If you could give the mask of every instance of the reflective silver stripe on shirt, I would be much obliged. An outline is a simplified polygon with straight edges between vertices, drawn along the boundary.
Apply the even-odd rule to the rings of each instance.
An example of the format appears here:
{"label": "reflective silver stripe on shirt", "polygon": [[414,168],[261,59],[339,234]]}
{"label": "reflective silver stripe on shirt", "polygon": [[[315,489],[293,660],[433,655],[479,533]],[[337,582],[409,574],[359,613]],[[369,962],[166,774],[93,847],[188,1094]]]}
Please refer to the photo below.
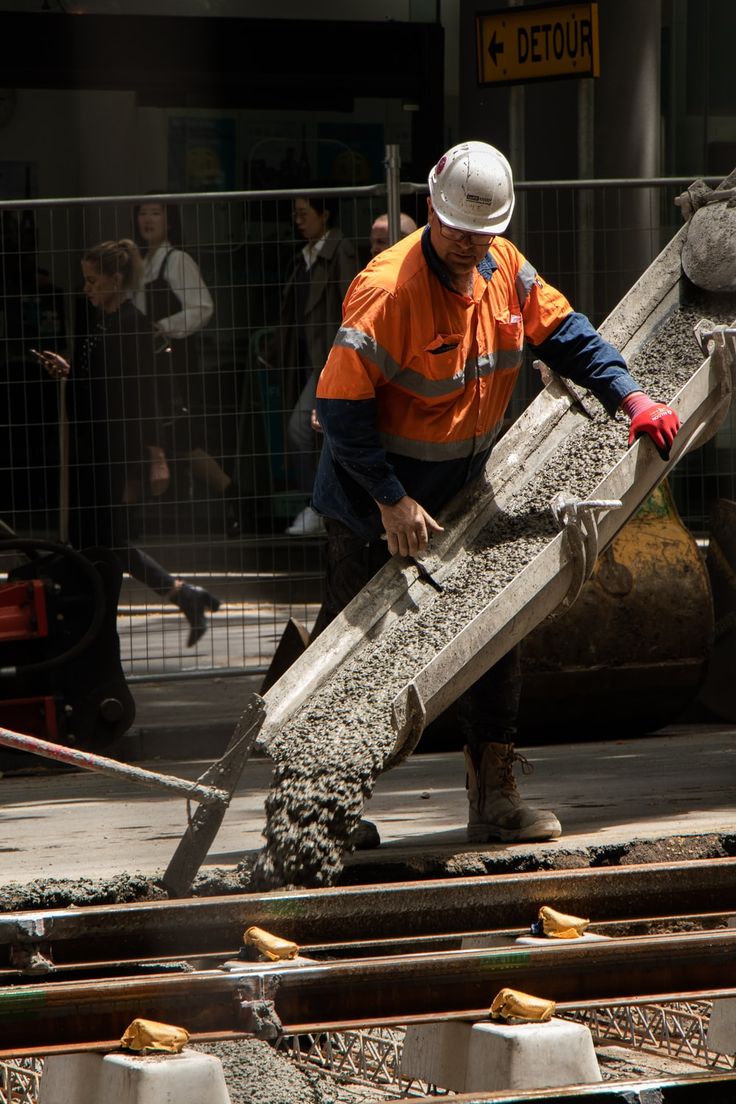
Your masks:
{"label": "reflective silver stripe on shirt", "polygon": [[[494,371],[511,369],[520,367],[522,360],[522,350],[518,349],[511,350],[500,350],[493,354],[485,354],[474,361],[468,361],[468,367],[473,363],[477,364],[477,377],[484,377],[489,375]],[[466,377],[472,379],[474,375],[469,377],[466,368]]]}
{"label": "reflective silver stripe on shirt", "polygon": [[494,354],[488,354],[478,358],[471,358],[466,361],[463,369],[446,378],[438,379],[427,377],[413,369],[407,368],[401,370],[391,381],[393,385],[399,386],[408,392],[419,397],[431,399],[461,391],[467,386],[472,384],[479,378],[491,375],[496,370],[518,368],[522,360],[522,350],[502,350]]}
{"label": "reflective silver stripe on shirt", "polygon": [[442,379],[431,379],[412,369],[408,368],[403,369],[391,382],[396,385],[415,395],[427,398],[435,398],[463,390],[466,384],[467,366],[465,371],[456,372],[453,376]]}
{"label": "reflective silver stripe on shirt", "polygon": [[377,343],[373,337],[354,327],[341,327],[333,344],[350,349],[371,362],[377,367],[386,381],[401,387],[409,393],[428,399],[438,398],[463,390],[465,386],[479,378],[487,376],[497,369],[507,370],[521,366],[522,350],[502,350],[494,354],[486,354],[478,358],[470,358],[465,364],[463,370],[443,379],[432,379],[411,368],[401,368],[385,349]]}
{"label": "reflective silver stripe on shirt", "polygon": [[515,284],[520,306],[523,311],[530,291],[534,283],[537,273],[531,264],[526,260],[518,272],[515,280]]}
{"label": "reflective silver stripe on shirt", "polygon": [[375,365],[387,381],[392,380],[402,370],[385,348],[379,345],[373,337],[354,327],[341,327],[338,332],[332,344],[351,349]]}
{"label": "reflective silver stripe on shirt", "polygon": [[429,461],[442,461],[463,459],[489,448],[497,437],[501,427],[497,425],[484,435],[460,440],[448,440],[437,442],[419,440],[381,432],[379,436],[386,451],[418,460]]}

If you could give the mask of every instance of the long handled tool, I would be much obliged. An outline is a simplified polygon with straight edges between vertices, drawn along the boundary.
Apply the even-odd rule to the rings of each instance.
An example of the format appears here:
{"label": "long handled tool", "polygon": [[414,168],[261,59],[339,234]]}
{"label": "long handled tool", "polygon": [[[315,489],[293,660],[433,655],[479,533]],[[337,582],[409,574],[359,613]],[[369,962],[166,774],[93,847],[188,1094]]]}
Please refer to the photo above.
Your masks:
{"label": "long handled tool", "polygon": [[215,802],[200,805],[191,816],[186,830],[164,874],[163,882],[170,896],[181,897],[188,893],[218,831],[265,717],[265,705],[261,696],[253,693],[236,725],[228,746],[222,757],[201,776],[199,784],[208,788],[216,787],[221,797]]}
{"label": "long handled tool", "polygon": [[200,802],[207,806],[223,804],[230,799],[228,794],[212,786],[154,772],[93,753],[79,750],[4,728],[0,728],[0,744],[22,751],[28,752],[63,763],[150,787],[163,789]]}
{"label": "long handled tool", "polygon": [[195,782],[136,767],[107,757],[58,744],[0,727],[0,744],[80,768],[185,797],[189,801],[198,801],[198,809],[190,815],[187,828],[162,879],[171,896],[184,896],[188,893],[221,824],[264,719],[265,711],[263,699],[253,693],[237,724],[225,753]]}

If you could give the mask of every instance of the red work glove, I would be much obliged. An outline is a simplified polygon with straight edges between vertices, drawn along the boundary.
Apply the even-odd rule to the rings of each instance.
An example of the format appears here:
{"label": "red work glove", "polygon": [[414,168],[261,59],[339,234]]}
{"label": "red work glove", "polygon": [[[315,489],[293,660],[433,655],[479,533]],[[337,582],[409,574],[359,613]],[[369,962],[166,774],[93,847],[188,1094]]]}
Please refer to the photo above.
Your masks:
{"label": "red work glove", "polygon": [[[635,409],[626,412],[631,416],[629,439],[629,446],[639,437],[645,434],[651,438],[663,460],[669,459],[671,445],[680,427],[680,421],[676,412],[666,404],[651,401],[640,392],[634,402]],[[623,405],[626,410],[627,399]]]}

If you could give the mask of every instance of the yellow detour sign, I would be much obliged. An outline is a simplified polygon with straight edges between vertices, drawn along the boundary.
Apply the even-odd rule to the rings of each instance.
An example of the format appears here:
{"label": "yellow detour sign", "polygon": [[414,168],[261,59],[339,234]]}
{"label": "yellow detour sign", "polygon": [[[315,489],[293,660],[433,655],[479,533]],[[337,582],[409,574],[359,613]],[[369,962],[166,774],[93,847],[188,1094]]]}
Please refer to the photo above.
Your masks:
{"label": "yellow detour sign", "polygon": [[561,77],[598,77],[599,71],[598,4],[594,3],[574,3],[565,5],[509,8],[477,15],[478,80],[480,85],[520,82]]}

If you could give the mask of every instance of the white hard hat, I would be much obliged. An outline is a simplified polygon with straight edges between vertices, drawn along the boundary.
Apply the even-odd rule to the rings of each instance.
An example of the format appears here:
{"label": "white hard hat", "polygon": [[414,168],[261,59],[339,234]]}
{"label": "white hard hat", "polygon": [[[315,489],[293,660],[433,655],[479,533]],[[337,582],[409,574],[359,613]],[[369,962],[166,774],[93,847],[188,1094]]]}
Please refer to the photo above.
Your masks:
{"label": "white hard hat", "polygon": [[488,144],[477,140],[457,144],[444,154],[430,172],[428,180],[432,205],[441,221],[451,227],[475,233],[502,233],[509,224],[514,206],[514,193],[511,167],[503,154]]}

